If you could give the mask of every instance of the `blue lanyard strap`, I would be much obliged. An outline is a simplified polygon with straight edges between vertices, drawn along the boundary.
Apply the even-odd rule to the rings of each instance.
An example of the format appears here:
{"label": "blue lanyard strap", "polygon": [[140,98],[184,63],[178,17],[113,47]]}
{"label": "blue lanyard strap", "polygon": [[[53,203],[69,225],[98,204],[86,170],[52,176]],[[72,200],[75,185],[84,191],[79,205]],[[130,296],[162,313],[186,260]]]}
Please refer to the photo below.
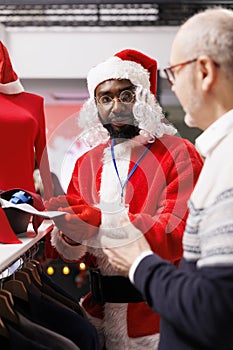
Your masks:
{"label": "blue lanyard strap", "polygon": [[123,192],[125,187],[129,180],[136,170],[139,165],[140,162],[143,158],[149,149],[152,145],[152,143],[148,143],[146,146],[146,147],[141,155],[137,161],[128,175],[124,183],[122,183],[117,166],[115,157],[114,148],[114,139],[112,139],[111,144],[111,151],[112,159],[117,176],[121,187],[121,204],[123,201]]}

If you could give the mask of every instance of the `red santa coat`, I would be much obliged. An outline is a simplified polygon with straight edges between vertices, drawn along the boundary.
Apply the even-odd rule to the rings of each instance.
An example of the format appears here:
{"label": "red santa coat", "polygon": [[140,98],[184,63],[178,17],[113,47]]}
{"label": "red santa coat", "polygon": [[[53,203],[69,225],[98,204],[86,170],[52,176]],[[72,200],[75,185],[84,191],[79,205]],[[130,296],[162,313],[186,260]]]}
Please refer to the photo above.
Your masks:
{"label": "red santa coat", "polygon": [[[176,265],[182,257],[182,240],[187,214],[187,201],[196,182],[202,166],[202,160],[192,144],[188,141],[174,136],[165,135],[161,138],[155,140],[140,162],[136,170],[127,183],[124,193],[124,202],[129,205],[129,217],[135,226],[143,231],[153,251]],[[68,194],[77,196],[82,198],[91,205],[98,205],[99,201],[111,202],[119,199],[119,182],[112,161],[109,146],[100,145],[77,160],[68,189]],[[121,332],[124,327],[128,337],[136,338],[153,335],[159,332],[159,317],[143,302],[125,304],[126,315],[121,314],[121,304],[115,304],[107,303],[101,313],[99,307],[93,304],[89,294],[84,301],[83,305],[87,312],[96,317],[104,317],[105,334],[110,337],[119,336],[118,343],[123,338]],[[68,246],[58,234],[53,242],[59,252],[66,258],[73,260],[80,258],[87,250],[96,257],[95,264],[100,268],[102,275],[112,275],[116,274],[108,262],[101,249],[81,246],[75,247]],[[145,149],[144,145],[132,141],[128,141],[114,147],[118,170],[123,182]],[[114,319],[114,308],[118,316]],[[125,317],[126,326],[122,317]],[[102,213],[102,226],[104,213]]]}
{"label": "red santa coat", "polygon": [[44,187],[44,197],[49,199],[52,195],[52,184],[49,167],[46,145],[45,122],[43,98],[39,96],[30,93],[23,92],[16,94],[0,94],[0,120],[1,126],[0,149],[1,149],[0,156],[2,167],[0,178],[0,189],[5,190],[13,188],[21,188],[35,193],[35,188],[33,174],[35,167],[35,155],[39,167]]}

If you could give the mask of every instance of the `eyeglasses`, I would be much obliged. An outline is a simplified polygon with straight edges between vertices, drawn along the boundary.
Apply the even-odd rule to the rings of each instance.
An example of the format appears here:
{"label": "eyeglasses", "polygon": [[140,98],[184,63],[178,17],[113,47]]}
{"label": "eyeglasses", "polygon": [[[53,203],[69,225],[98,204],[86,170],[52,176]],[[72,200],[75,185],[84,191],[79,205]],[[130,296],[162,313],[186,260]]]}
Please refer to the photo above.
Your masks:
{"label": "eyeglasses", "polygon": [[186,65],[190,64],[198,60],[198,58],[195,58],[181,63],[179,63],[175,65],[165,68],[164,71],[166,75],[167,79],[171,85],[174,85],[175,81],[175,75],[173,71],[174,69],[178,67],[182,67]]}
{"label": "eyeglasses", "polygon": [[[164,71],[166,75],[167,79],[171,85],[174,85],[175,81],[175,75],[173,71],[174,69],[178,67],[182,67],[186,65],[190,64],[197,61],[198,59],[198,57],[181,63],[179,63],[175,65],[165,68]],[[216,63],[218,62],[213,61],[216,67],[220,67],[220,64]]]}
{"label": "eyeglasses", "polygon": [[116,98],[117,98],[117,100],[124,104],[129,104],[135,101],[135,93],[129,90],[125,90],[120,93],[119,97],[115,97],[113,99],[112,97],[108,95],[104,95],[99,98],[96,98],[97,103],[98,103],[103,106],[107,107],[111,107],[115,101]]}

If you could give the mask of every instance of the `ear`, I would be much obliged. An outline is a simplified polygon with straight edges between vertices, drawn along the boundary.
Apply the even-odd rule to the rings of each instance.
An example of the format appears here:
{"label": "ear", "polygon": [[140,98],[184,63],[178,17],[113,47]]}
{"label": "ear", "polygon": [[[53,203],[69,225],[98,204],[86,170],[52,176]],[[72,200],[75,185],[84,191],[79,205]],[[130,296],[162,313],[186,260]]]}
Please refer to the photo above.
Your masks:
{"label": "ear", "polygon": [[197,61],[199,78],[201,79],[202,88],[204,91],[208,91],[212,86],[216,79],[217,73],[217,66],[213,59],[208,56],[204,55],[203,55],[199,57]]}

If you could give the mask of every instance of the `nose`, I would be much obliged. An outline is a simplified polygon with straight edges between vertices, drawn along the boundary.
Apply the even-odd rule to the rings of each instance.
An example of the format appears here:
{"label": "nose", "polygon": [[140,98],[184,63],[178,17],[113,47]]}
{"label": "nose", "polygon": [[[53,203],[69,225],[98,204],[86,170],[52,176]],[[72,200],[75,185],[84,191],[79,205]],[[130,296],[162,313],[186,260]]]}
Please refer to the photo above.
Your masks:
{"label": "nose", "polygon": [[124,108],[123,104],[124,105],[119,99],[120,98],[116,97],[113,99],[112,112],[112,113],[116,113],[115,114],[119,113],[119,111],[120,111]]}

